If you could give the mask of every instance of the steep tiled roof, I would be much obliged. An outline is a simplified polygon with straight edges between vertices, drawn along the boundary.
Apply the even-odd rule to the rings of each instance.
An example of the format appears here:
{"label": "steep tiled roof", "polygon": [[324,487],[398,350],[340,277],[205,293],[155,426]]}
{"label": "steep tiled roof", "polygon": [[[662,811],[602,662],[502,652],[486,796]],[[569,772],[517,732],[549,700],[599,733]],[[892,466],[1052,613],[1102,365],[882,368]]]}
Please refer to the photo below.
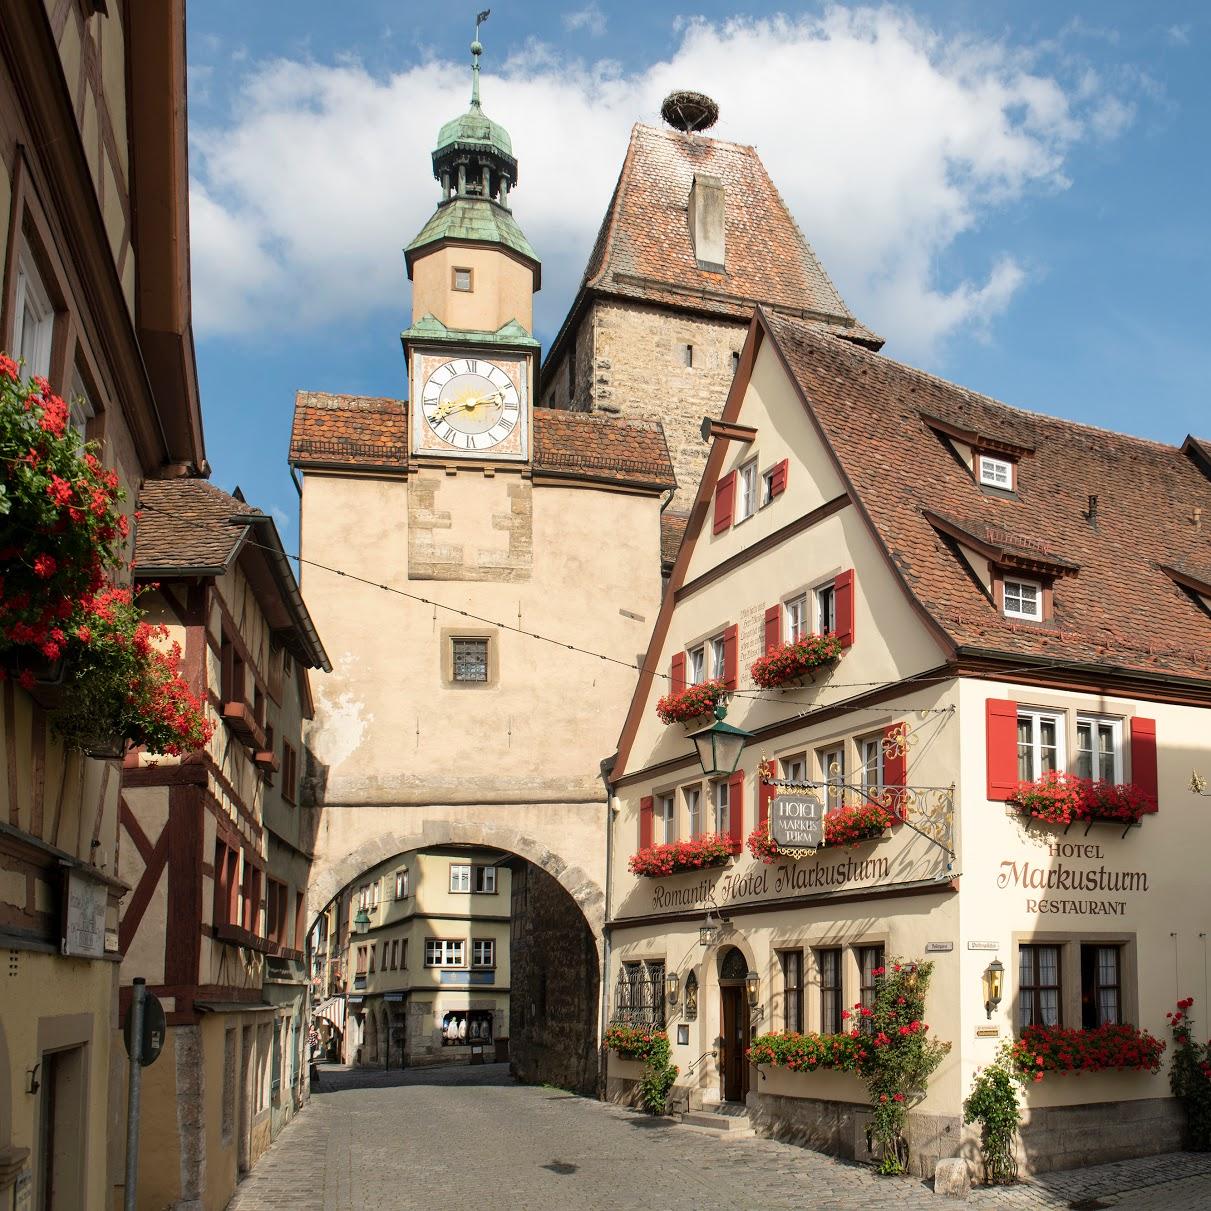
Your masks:
{"label": "steep tiled roof", "polygon": [[231,524],[230,519],[242,515],[258,516],[260,512],[201,478],[146,480],[140,493],[139,504],[141,514],[136,527],[135,570],[225,569],[248,531],[245,526]]}
{"label": "steep tiled roof", "polygon": [[666,512],[661,515],[661,565],[670,569],[675,560],[689,520],[688,514]]}
{"label": "steep tiled roof", "polygon": [[[763,316],[864,507],[913,595],[958,648],[1204,679],[1211,678],[1211,620],[1161,566],[1208,568],[1211,559],[1211,483],[1180,448],[1016,409],[835,338],[807,324],[773,314]],[[961,519],[965,528],[1012,548],[1006,537],[1041,545],[1077,568],[1054,583],[1054,620],[1041,625],[1003,618],[927,513]],[[1021,460],[1015,497],[984,494],[925,416],[966,430],[997,435],[1032,452]]]}
{"label": "steep tiled roof", "polygon": [[582,473],[592,478],[672,489],[676,482],[662,427],[658,422],[614,419],[560,410],[536,409],[534,413],[534,471]]}
{"label": "steep tiled roof", "polygon": [[[584,276],[583,288],[640,300],[747,319],[758,302],[825,323],[835,330],[878,347],[882,341],[856,321],[796,224],[754,148],[710,138],[636,124],[622,170]],[[687,219],[688,200],[695,173],[719,178],[724,186],[726,274],[698,268]]]}
{"label": "steep tiled roof", "polygon": [[406,404],[394,399],[298,391],[296,399],[289,458],[291,462],[305,465],[332,463],[351,466],[399,465],[406,461],[407,451]]}
{"label": "steep tiled roof", "polygon": [[[533,469],[538,472],[659,489],[675,487],[675,478],[662,427],[655,422],[614,419],[546,409],[533,410]],[[408,459],[407,404],[397,400],[306,392],[297,393],[290,451],[291,462],[303,466],[366,466],[406,468]]]}

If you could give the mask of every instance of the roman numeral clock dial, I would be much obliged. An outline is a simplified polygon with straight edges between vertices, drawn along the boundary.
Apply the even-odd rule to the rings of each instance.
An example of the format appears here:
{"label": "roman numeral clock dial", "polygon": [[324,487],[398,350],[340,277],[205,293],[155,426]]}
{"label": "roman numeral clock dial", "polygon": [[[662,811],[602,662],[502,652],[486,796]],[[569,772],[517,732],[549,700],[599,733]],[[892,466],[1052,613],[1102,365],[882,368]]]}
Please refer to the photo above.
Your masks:
{"label": "roman numeral clock dial", "polygon": [[526,458],[525,411],[526,363],[520,359],[470,357],[445,360],[418,353],[413,382],[420,384],[419,399],[414,407],[413,451],[422,454],[482,455],[494,458]]}

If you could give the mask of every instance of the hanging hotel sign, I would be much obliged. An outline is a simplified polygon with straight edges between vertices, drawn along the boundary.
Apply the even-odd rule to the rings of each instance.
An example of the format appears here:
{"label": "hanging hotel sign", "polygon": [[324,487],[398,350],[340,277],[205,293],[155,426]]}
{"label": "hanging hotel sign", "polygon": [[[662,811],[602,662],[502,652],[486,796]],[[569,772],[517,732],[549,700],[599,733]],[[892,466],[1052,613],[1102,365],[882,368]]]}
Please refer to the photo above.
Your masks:
{"label": "hanging hotel sign", "polygon": [[817,793],[813,790],[777,794],[770,802],[768,816],[770,836],[781,854],[793,859],[812,855],[824,842],[824,807]]}

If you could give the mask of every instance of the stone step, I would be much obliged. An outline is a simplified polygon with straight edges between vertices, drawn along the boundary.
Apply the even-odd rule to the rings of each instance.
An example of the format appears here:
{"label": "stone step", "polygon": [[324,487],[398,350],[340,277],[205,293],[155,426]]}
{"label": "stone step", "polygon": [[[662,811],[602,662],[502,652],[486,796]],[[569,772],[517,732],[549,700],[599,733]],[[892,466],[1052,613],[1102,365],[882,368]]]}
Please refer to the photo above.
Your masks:
{"label": "stone step", "polygon": [[746,1114],[709,1110],[689,1111],[682,1114],[681,1121],[684,1125],[709,1131],[731,1138],[748,1137],[754,1134],[753,1130]]}

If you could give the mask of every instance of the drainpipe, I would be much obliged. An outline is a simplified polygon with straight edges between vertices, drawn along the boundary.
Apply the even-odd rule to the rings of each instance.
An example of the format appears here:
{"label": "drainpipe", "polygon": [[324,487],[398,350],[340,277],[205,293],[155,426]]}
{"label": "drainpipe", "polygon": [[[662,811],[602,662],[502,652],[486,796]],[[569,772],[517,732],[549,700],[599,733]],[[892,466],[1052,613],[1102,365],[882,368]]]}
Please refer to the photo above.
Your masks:
{"label": "drainpipe", "polygon": [[601,988],[599,1015],[598,1074],[598,1096],[603,1099],[605,1094],[605,1070],[600,1043],[607,1025],[611,944],[613,840],[613,821],[616,810],[614,794],[610,776],[617,753],[601,762],[600,772],[607,794],[605,816],[606,842],[606,862],[604,898],[603,944]]}

